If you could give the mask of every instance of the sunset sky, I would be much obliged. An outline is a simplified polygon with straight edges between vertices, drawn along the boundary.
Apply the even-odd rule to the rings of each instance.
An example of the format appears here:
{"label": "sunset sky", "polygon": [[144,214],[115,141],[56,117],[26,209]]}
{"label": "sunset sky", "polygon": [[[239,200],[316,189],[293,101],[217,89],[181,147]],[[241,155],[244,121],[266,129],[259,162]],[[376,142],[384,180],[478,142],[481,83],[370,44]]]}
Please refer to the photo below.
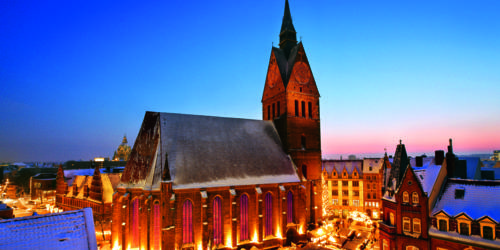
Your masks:
{"label": "sunset sky", "polygon": [[[285,0],[154,1],[48,1],[0,1],[0,161],[47,161],[88,160],[98,156],[111,157],[125,133],[132,147],[146,111],[154,111],[257,119],[261,119],[261,99],[272,45],[278,45]],[[382,156],[385,147],[391,155],[401,138],[409,153],[430,153],[438,149],[446,149],[449,137],[453,139],[455,151],[459,153],[489,153],[500,148],[500,20],[500,2],[495,0],[404,1],[290,0],[290,7],[297,38],[301,38],[320,92],[322,151],[325,156],[378,154]]]}

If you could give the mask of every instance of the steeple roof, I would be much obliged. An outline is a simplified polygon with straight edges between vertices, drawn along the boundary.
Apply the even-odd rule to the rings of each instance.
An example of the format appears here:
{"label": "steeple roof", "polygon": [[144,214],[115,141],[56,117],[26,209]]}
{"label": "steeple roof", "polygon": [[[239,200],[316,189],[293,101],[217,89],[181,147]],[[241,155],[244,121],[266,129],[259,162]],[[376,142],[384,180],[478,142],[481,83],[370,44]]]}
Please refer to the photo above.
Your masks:
{"label": "steeple roof", "polygon": [[290,58],[289,57],[290,51],[297,45],[296,32],[292,22],[292,20],[289,7],[288,0],[286,0],[285,3],[285,7],[280,34],[279,33],[280,39],[279,46],[280,48],[283,52],[286,59]]}
{"label": "steeple roof", "polygon": [[285,31],[291,31],[296,32],[294,28],[292,20],[290,11],[289,6],[288,0],[286,0],[285,3],[285,7],[283,19],[281,28],[280,35]]}

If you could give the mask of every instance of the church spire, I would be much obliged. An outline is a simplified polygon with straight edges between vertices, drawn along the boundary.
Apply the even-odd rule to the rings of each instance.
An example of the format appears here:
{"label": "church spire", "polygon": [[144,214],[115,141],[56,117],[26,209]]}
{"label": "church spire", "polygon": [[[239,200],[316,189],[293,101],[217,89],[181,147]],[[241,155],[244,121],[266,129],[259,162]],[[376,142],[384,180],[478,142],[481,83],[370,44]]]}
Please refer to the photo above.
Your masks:
{"label": "church spire", "polygon": [[287,58],[289,54],[291,49],[297,44],[296,33],[293,24],[290,12],[288,0],[285,0],[285,7],[280,34],[280,41],[279,45],[280,47],[284,52]]}

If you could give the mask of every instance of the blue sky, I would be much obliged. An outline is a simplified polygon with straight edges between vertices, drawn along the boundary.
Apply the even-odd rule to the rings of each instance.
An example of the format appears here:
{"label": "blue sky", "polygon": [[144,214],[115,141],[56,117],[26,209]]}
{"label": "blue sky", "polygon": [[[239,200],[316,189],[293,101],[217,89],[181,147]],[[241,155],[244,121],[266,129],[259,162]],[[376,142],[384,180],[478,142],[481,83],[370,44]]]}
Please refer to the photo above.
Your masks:
{"label": "blue sky", "polygon": [[[42,161],[87,160],[97,156],[111,156],[125,133],[133,143],[146,110],[155,111],[261,119],[261,99],[271,47],[278,44],[284,1],[257,0],[253,1],[174,1],[143,2],[133,1],[2,1],[0,7],[0,161]],[[290,7],[298,38],[302,39],[321,95],[322,149],[324,154],[353,154],[393,152],[400,138],[410,152],[431,152],[437,149],[445,149],[449,138],[453,138],[456,152],[489,152],[500,147],[500,19],[500,1],[474,1],[308,1],[290,0]]]}

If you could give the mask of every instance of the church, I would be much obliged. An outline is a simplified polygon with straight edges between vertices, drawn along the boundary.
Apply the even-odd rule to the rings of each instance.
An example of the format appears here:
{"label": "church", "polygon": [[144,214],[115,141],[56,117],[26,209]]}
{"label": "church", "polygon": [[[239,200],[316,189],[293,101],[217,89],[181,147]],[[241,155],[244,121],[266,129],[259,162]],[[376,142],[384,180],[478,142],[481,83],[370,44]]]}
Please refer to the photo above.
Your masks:
{"label": "church", "polygon": [[156,112],[146,112],[144,119],[118,186],[113,196],[111,233],[113,249],[241,249],[277,247],[306,239],[307,228],[321,220],[322,213],[321,156],[319,94],[302,42],[298,43],[287,0],[280,33],[279,47],[272,47],[262,99],[262,120],[257,120]]}

